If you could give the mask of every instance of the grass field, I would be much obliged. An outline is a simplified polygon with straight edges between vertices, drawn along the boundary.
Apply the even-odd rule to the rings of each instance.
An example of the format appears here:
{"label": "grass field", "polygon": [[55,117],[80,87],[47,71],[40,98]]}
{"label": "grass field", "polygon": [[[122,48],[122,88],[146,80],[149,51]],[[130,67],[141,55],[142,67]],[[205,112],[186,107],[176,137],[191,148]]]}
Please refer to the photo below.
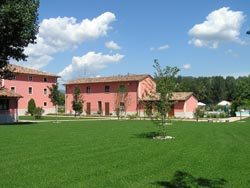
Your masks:
{"label": "grass field", "polygon": [[43,122],[26,125],[0,125],[0,188],[100,188],[152,188],[156,187],[177,188],[218,188],[248,188],[250,184],[250,119],[245,122],[225,123],[175,122],[167,128],[167,134],[177,138],[173,140],[159,141],[150,138],[159,128],[151,121],[89,121],[52,123]]}

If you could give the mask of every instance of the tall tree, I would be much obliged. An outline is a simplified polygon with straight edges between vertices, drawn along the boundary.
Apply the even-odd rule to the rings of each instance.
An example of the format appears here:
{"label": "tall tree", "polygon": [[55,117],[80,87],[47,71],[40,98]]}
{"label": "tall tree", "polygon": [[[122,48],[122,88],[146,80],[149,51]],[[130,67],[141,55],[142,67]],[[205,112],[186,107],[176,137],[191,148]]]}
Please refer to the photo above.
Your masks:
{"label": "tall tree", "polygon": [[58,85],[57,84],[53,84],[50,88],[49,86],[48,88],[50,92],[50,94],[48,96],[50,99],[52,103],[55,107],[56,111],[56,115],[57,113],[57,106],[59,105],[60,99],[60,93],[58,89]]}
{"label": "tall tree", "polygon": [[35,44],[36,35],[38,32],[38,14],[39,0],[1,0],[0,3],[0,63],[0,78],[8,78],[13,70],[8,66],[10,58],[18,61],[21,60],[26,60],[27,56],[24,53],[24,48],[28,46],[28,44]]}
{"label": "tall tree", "polygon": [[83,104],[84,102],[83,98],[81,94],[81,92],[79,87],[76,87],[73,94],[72,108],[75,112],[75,118],[77,113],[80,114],[82,113]]}
{"label": "tall tree", "polygon": [[128,88],[125,84],[121,83],[116,90],[114,100],[115,98],[114,106],[116,114],[119,120],[120,116],[127,114],[126,113],[126,111],[128,107],[130,104],[130,99],[128,93]]}
{"label": "tall tree", "polygon": [[180,70],[176,67],[173,67],[167,66],[164,68],[163,69],[157,60],[154,60],[154,64],[153,66],[155,69],[154,78],[155,76],[156,86],[156,92],[160,94],[160,98],[157,105],[156,106],[158,111],[161,115],[162,119],[162,125],[164,125],[166,120],[166,116],[171,109],[171,107],[173,104],[171,100],[170,100],[176,87],[175,77],[179,71]]}

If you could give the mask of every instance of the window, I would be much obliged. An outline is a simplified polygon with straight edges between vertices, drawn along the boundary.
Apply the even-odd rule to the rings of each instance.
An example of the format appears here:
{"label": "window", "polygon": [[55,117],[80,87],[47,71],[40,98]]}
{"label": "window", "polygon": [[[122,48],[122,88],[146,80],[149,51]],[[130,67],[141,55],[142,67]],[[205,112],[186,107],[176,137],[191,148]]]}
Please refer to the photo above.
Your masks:
{"label": "window", "polygon": [[47,102],[44,102],[44,105],[42,106],[46,107],[47,106]]}
{"label": "window", "polygon": [[44,94],[47,95],[47,88],[44,88]]}
{"label": "window", "polygon": [[9,100],[7,99],[0,99],[0,110],[9,110]]}
{"label": "window", "polygon": [[10,88],[11,92],[14,92],[15,94],[16,90],[14,86]]}
{"label": "window", "polygon": [[32,94],[33,90],[32,92],[32,87],[29,87],[28,90],[28,94]]}
{"label": "window", "polygon": [[86,93],[91,93],[91,89],[90,86],[87,86],[86,89]]}
{"label": "window", "polygon": [[44,82],[48,82],[48,78],[44,78]]}
{"label": "window", "polygon": [[33,79],[33,77],[32,76],[28,76],[28,81],[32,81]]}
{"label": "window", "polygon": [[110,91],[110,86],[105,86],[105,93],[109,93]]}

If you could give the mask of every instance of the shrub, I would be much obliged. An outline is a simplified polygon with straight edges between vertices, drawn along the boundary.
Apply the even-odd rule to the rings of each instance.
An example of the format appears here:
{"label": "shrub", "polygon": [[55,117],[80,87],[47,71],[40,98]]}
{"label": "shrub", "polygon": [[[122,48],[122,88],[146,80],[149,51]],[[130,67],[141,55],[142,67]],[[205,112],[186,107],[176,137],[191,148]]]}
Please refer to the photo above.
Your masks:
{"label": "shrub", "polygon": [[138,115],[137,113],[133,114],[129,114],[126,116],[130,119],[135,119],[139,116]]}
{"label": "shrub", "polygon": [[36,120],[37,119],[41,119],[43,112],[44,114],[44,109],[41,107],[36,107],[33,112],[33,114]]}
{"label": "shrub", "polygon": [[36,105],[34,100],[32,97],[28,102],[28,112],[32,117],[34,114],[34,110],[36,109]]}
{"label": "shrub", "polygon": [[65,111],[65,107],[58,107],[58,112],[60,113],[64,113]]}

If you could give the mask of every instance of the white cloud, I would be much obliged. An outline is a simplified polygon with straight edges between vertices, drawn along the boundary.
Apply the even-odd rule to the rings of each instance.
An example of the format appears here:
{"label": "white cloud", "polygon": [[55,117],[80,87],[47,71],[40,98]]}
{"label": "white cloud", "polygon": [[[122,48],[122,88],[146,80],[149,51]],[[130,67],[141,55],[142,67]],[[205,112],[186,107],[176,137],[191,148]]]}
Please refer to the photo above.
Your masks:
{"label": "white cloud", "polygon": [[[111,28],[110,24],[115,21],[116,18],[114,14],[110,12],[106,12],[91,20],[87,19],[84,19],[78,23],[75,17],[59,17],[55,18],[45,19],[40,23],[39,28],[39,32],[37,36],[37,44],[31,44],[25,49],[25,53],[29,56],[28,61],[32,63],[32,67],[35,63],[37,67],[41,68],[47,64],[53,59],[52,55],[57,53],[76,48],[81,44],[89,40],[94,40],[107,35],[107,33]],[[38,65],[34,62],[31,62],[31,60],[38,59],[44,59],[45,63],[40,64],[40,61],[37,61]]]}
{"label": "white cloud", "polygon": [[119,54],[109,55],[105,55],[101,53],[92,52],[88,52],[88,53],[80,57],[76,56],[72,58],[72,63],[59,73],[59,74],[65,82],[66,81],[76,78],[96,75],[101,69],[105,68],[108,64],[117,62],[121,60],[124,56],[124,55]]}
{"label": "white cloud", "polygon": [[170,48],[169,45],[165,45],[158,47],[158,49],[159,51],[169,49]]}
{"label": "white cloud", "polygon": [[203,47],[218,48],[219,43],[224,42],[234,42],[243,43],[243,42],[239,37],[240,33],[240,29],[245,19],[243,12],[239,11],[233,11],[228,7],[224,7],[222,8],[214,11],[209,14],[206,18],[206,19],[203,23],[194,25],[189,31],[188,33],[193,37],[189,42],[189,44],[193,44],[197,47]]}
{"label": "white cloud", "polygon": [[105,45],[106,47],[112,50],[120,50],[121,48],[118,44],[113,41],[108,41],[110,42],[106,42]]}
{"label": "white cloud", "polygon": [[191,64],[184,64],[183,67],[185,69],[190,69],[191,68]]}
{"label": "white cloud", "polygon": [[170,48],[170,46],[166,44],[167,45],[163,45],[156,48],[154,47],[150,47],[150,49],[148,50],[152,51],[156,50],[161,51],[166,50]]}

